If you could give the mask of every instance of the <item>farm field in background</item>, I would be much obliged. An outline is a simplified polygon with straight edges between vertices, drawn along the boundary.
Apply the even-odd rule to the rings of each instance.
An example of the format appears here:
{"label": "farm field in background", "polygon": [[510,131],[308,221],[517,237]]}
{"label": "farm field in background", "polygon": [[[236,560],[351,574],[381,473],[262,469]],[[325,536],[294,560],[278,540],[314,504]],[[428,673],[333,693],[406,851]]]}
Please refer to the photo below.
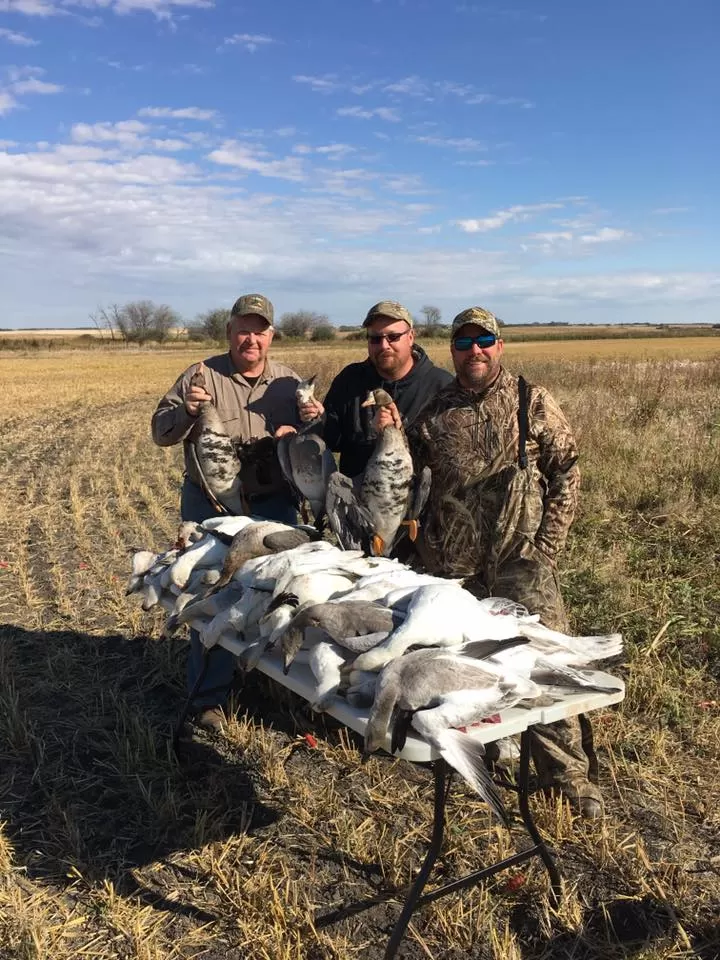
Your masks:
{"label": "farm field in background", "polygon": [[[110,350],[72,350],[0,354],[0,379],[4,384],[8,415],[11,419],[33,417],[40,407],[99,403],[144,396],[154,404],[184,368],[223,348],[213,344],[178,344],[167,347],[120,347]],[[667,338],[652,340],[615,340],[506,343],[506,363],[510,367],[523,372],[539,361],[573,361],[591,366],[600,361],[626,363],[665,360],[681,363],[720,359],[720,338],[690,337],[681,339]],[[272,354],[304,375],[318,373],[319,395],[323,395],[337,370],[348,363],[362,360],[367,354],[362,342],[342,342],[326,344],[276,344]],[[436,364],[451,368],[448,341],[422,341],[422,345]]]}
{"label": "farm field in background", "polygon": [[[200,734],[180,765],[171,754],[168,737],[184,697],[185,637],[160,640],[161,616],[145,613],[123,592],[132,547],[165,548],[175,537],[181,474],[181,450],[153,447],[148,422],[158,399],[184,367],[215,351],[206,345],[0,354],[5,413],[0,443],[0,957],[4,960],[177,960],[378,960],[399,908],[381,905],[331,927],[318,929],[313,916],[329,906],[404,889],[424,849],[433,803],[429,771],[376,756],[361,766],[357,743],[336,725],[311,716],[300,701],[254,674],[237,694],[238,714],[224,739]],[[593,717],[608,815],[602,824],[573,821],[563,804],[534,797],[539,825],[554,845],[567,882],[567,898],[557,915],[548,904],[544,871],[534,864],[479,889],[444,899],[416,914],[399,956],[412,960],[515,960],[716,959],[720,952],[720,822],[715,783],[720,753],[720,582],[720,339],[702,338],[507,343],[507,364],[552,389],[579,435],[583,479],[582,502],[560,570],[574,629],[583,633],[623,631],[628,653],[614,668],[629,686],[625,704]],[[470,793],[454,784],[443,867],[448,879],[507,851],[511,842]],[[304,374],[319,372],[321,395],[341,365],[364,356],[361,342],[326,345],[278,345],[274,355]],[[447,341],[422,343],[437,362],[448,360]]]}

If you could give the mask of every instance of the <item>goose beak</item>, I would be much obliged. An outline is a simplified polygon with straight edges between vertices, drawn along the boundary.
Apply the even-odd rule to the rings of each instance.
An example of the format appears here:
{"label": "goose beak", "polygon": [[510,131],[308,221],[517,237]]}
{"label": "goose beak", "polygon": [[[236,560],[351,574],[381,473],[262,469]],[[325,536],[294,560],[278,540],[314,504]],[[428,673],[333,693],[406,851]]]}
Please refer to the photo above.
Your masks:
{"label": "goose beak", "polygon": [[371,540],[371,544],[372,552],[374,556],[383,556],[385,544],[383,539],[379,535],[375,534]]}
{"label": "goose beak", "polygon": [[365,400],[361,403],[361,407],[370,407],[376,405],[376,400],[371,390]]}

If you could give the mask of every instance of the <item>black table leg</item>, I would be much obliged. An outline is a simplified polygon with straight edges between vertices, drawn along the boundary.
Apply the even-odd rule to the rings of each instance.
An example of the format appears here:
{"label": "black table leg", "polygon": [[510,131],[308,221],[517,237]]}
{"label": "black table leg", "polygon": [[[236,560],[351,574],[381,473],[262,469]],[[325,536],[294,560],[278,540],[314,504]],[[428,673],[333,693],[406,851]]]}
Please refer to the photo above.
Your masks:
{"label": "black table leg", "polygon": [[450,777],[447,764],[443,758],[438,758],[433,762],[434,774],[434,819],[430,844],[423,864],[407,898],[400,916],[393,930],[387,945],[384,960],[393,960],[415,908],[439,854],[442,843],[444,830],[445,808],[448,793],[447,787]]}
{"label": "black table leg", "polygon": [[562,880],[554,859],[538,830],[531,814],[529,803],[530,730],[526,730],[521,735],[521,749],[518,779],[518,794],[519,808],[524,824],[534,843],[537,855],[542,859],[550,878],[552,898],[556,907],[562,898]]}
{"label": "black table leg", "polygon": [[176,757],[179,753],[179,741],[186,721],[193,703],[202,684],[206,676],[209,664],[209,660],[212,653],[217,647],[214,646],[210,648],[204,648],[201,669],[185,702],[173,734],[172,747]]}

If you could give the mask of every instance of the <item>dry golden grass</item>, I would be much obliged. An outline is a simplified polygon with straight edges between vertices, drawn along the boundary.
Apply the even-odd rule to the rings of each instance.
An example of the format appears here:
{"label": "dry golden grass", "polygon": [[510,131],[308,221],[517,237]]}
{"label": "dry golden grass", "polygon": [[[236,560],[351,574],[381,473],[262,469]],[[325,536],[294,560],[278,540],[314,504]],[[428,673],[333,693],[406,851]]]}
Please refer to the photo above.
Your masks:
{"label": "dry golden grass", "polygon": [[[309,717],[298,700],[259,677],[237,695],[238,713],[224,738],[199,737],[179,765],[169,749],[169,733],[183,701],[185,640],[160,641],[160,615],[145,615],[123,594],[130,547],[167,545],[175,530],[181,469],[180,451],[153,447],[148,420],[159,397],[181,370],[208,351],[181,349],[0,357],[8,417],[0,441],[0,952],[1,960],[176,960],[324,960],[377,959],[399,908],[391,902],[333,926],[319,926],[315,916],[342,902],[385,894],[396,898],[411,878],[426,843],[433,796],[428,771],[376,757],[363,766],[353,737]],[[720,956],[718,890],[720,822],[714,793],[719,747],[720,593],[715,567],[720,557],[720,363],[710,338],[680,340],[509,344],[507,361],[556,393],[577,429],[583,453],[583,502],[563,564],[563,584],[578,631],[622,629],[627,639],[627,702],[595,719],[608,817],[600,825],[579,823],[561,804],[534,798],[539,825],[556,847],[568,895],[557,914],[548,905],[546,876],[536,864],[525,867],[517,889],[503,875],[488,886],[439,901],[415,914],[401,957],[593,960],[630,956],[652,960]],[[516,840],[491,824],[485,808],[457,785],[451,796],[442,870],[449,878],[512,849]],[[341,364],[362,356],[361,344],[278,348],[278,356],[304,373],[319,371],[324,388]],[[431,354],[444,361],[448,345],[432,344]],[[311,728],[319,738],[314,750],[302,735]]]}

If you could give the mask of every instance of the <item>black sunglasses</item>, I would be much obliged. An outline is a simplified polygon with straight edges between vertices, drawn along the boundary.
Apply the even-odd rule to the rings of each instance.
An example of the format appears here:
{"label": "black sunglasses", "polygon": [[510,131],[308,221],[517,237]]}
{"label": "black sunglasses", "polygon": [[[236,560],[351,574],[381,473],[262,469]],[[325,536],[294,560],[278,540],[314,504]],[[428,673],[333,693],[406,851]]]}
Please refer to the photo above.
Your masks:
{"label": "black sunglasses", "polygon": [[368,334],[367,337],[368,342],[374,345],[380,345],[385,339],[390,343],[395,343],[409,332],[409,330],[401,332],[397,332],[385,334]]}
{"label": "black sunglasses", "polygon": [[453,341],[455,349],[461,351],[469,351],[474,343],[480,348],[485,348],[493,346],[497,340],[496,335],[487,333],[474,337],[468,336],[458,337]]}

